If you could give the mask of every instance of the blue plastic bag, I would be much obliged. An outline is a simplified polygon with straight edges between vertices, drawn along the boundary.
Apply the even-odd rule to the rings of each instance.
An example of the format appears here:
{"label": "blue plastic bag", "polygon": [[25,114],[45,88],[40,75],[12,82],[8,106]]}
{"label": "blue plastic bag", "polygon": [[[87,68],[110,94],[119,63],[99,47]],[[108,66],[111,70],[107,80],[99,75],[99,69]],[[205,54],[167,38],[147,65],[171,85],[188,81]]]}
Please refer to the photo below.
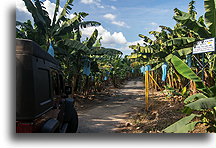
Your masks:
{"label": "blue plastic bag", "polygon": [[151,70],[151,66],[150,65],[146,65],[145,67],[145,71],[150,71]]}
{"label": "blue plastic bag", "polygon": [[48,50],[48,52],[53,58],[54,56],[54,50],[52,44],[51,42]]}
{"label": "blue plastic bag", "polygon": [[168,65],[165,61],[165,63],[163,63],[162,68],[162,81],[166,81],[167,73]]}
{"label": "blue plastic bag", "polygon": [[144,73],[145,71],[145,67],[143,65],[140,69],[141,73],[145,74]]}
{"label": "blue plastic bag", "polygon": [[105,81],[109,79],[108,78],[106,75],[104,78]]}
{"label": "blue plastic bag", "polygon": [[89,60],[85,60],[84,64],[83,73],[84,74],[88,76],[89,76],[91,72],[90,68],[90,64]]}

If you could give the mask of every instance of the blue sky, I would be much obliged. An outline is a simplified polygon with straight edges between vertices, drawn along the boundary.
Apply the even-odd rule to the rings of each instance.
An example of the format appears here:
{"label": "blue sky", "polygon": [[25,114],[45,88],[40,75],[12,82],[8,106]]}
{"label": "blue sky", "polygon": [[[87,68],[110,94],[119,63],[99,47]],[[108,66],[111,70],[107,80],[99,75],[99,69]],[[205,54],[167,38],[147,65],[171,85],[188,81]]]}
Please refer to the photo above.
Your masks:
{"label": "blue sky", "polygon": [[[172,27],[175,25],[175,21],[172,18],[174,14],[172,9],[177,8],[183,11],[187,11],[190,0],[74,0],[72,9],[71,14],[75,12],[86,12],[90,14],[85,19],[86,21],[90,20],[99,21],[102,25],[96,28],[99,30],[99,35],[103,37],[102,43],[104,47],[116,48],[120,50],[125,54],[129,54],[132,50],[127,47],[132,44],[140,43],[142,42],[138,35],[139,34],[149,35],[148,31],[159,30],[159,25],[163,25],[165,26]],[[27,13],[23,4],[22,0],[17,0],[16,15],[17,15],[16,19],[20,21],[24,21],[31,17],[31,15]],[[198,15],[199,16],[204,14],[204,0],[197,0],[195,4]],[[47,8],[48,12],[53,13],[55,0],[44,0],[44,3]],[[92,33],[95,28],[91,27],[83,30],[83,36],[84,38],[88,36]],[[66,0],[61,0],[61,6],[62,8]]]}

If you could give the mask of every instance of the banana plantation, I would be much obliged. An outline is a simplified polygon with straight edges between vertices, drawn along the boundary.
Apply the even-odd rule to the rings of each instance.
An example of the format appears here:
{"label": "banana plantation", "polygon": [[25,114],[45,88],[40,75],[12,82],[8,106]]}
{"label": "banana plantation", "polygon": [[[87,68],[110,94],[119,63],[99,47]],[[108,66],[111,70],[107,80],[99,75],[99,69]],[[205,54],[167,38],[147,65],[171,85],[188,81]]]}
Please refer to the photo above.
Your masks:
{"label": "banana plantation", "polygon": [[[107,111],[114,114],[109,116],[114,120],[113,115],[117,115],[111,107],[105,111],[100,108],[106,108],[110,106],[119,108],[118,113],[125,112],[123,108],[125,102],[135,102],[134,94],[130,91],[135,91],[139,89],[140,104],[135,111],[131,111],[117,127],[122,129],[116,132],[137,133],[147,133],[151,132],[168,133],[216,133],[216,99],[215,72],[216,68],[215,59],[216,15],[216,0],[204,0],[204,8],[205,12],[198,19],[194,0],[189,1],[187,13],[175,7],[173,14],[173,18],[168,18],[175,20],[176,24],[172,27],[160,26],[160,31],[150,31],[149,34],[138,34],[138,38],[144,42],[130,45],[131,55],[126,55],[119,49],[104,47],[102,43],[103,37],[99,35],[99,31],[95,29],[90,37],[83,38],[83,34],[82,30],[89,27],[97,27],[103,24],[94,20],[86,21],[90,14],[83,12],[73,12],[74,16],[70,19],[69,15],[74,7],[73,0],[67,0],[61,10],[60,7],[60,0],[56,0],[52,19],[42,1],[38,0],[23,0],[28,11],[32,15],[33,21],[27,20],[24,22],[16,21],[16,38],[20,40],[31,40],[58,62],[65,85],[71,88],[71,93],[67,97],[75,99],[75,107],[78,113],[79,122],[78,127],[78,132],[100,132],[99,128],[100,124],[104,124],[103,129],[111,128],[101,121],[108,120]],[[101,107],[96,111],[95,116],[101,116],[101,120],[90,114],[97,105]],[[163,122],[160,117],[167,116],[171,118],[171,114],[179,117],[174,117]],[[91,126],[90,120],[95,122],[99,120],[98,125]],[[170,111],[160,115],[160,109]],[[82,110],[82,106],[86,105],[91,107]],[[60,76],[56,79],[60,80],[59,89],[62,85]],[[205,48],[212,49],[209,51],[201,50]],[[198,48],[203,48],[198,52],[194,51]],[[90,105],[95,99],[97,103]],[[109,95],[103,100],[103,95]],[[113,99],[116,104],[110,104]],[[91,130],[91,128],[98,128],[98,130]],[[139,87],[133,85],[140,83]],[[54,93],[61,91],[56,89]],[[153,125],[157,119],[157,125]],[[62,126],[60,131],[62,131],[64,126]],[[146,126],[150,126],[147,131]],[[157,99],[159,95],[161,100]],[[84,113],[89,115],[84,116]]]}

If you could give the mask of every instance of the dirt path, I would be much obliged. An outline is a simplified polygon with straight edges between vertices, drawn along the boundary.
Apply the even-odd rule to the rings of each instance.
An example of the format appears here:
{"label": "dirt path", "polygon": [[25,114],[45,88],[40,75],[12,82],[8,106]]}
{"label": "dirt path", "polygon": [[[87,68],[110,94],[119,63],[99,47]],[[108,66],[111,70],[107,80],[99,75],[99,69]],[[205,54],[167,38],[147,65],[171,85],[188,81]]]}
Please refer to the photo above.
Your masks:
{"label": "dirt path", "polygon": [[127,82],[122,88],[118,89],[111,89],[110,91],[116,95],[112,96],[104,96],[100,99],[106,100],[106,101],[98,105],[88,109],[84,110],[78,110],[79,122],[78,133],[110,133],[117,132],[119,124],[125,124],[127,117],[127,115],[131,112],[135,111],[138,107],[144,106],[144,102],[143,95],[144,92],[142,79],[135,79],[137,80],[132,80]]}

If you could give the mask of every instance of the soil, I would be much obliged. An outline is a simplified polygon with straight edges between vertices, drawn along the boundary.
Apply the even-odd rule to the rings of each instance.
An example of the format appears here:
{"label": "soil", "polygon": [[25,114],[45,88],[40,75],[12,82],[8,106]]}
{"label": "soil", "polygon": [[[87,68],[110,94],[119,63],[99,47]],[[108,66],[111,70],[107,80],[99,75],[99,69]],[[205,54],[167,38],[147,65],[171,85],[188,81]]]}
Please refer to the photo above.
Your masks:
{"label": "soil", "polygon": [[148,110],[146,110],[145,102],[144,97],[144,91],[143,82],[142,78],[137,78],[126,82],[119,88],[108,87],[106,91],[102,92],[95,93],[88,96],[77,96],[75,105],[78,113],[79,118],[79,122],[78,133],[161,133],[163,129],[185,116],[181,111],[183,108],[183,104],[181,98],[176,97],[172,98],[166,98],[164,94],[158,91],[150,91],[149,104]]}

